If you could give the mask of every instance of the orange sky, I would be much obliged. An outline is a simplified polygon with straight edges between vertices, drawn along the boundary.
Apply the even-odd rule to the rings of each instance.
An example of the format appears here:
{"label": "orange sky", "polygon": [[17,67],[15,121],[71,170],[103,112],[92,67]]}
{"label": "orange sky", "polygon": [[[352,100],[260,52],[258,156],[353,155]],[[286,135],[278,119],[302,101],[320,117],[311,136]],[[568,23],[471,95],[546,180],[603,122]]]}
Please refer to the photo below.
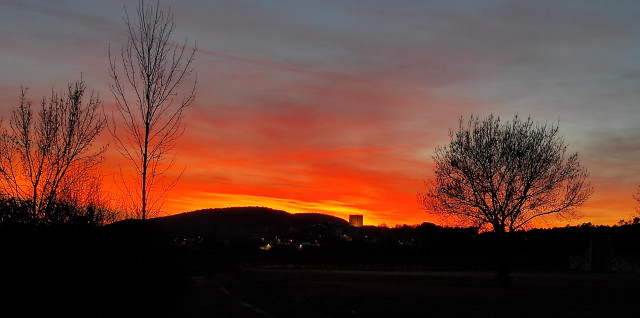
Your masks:
{"label": "orange sky", "polygon": [[[610,6],[603,3],[506,1],[434,2],[403,0],[399,3],[317,2],[302,5],[296,1],[264,2],[166,1],[162,5],[171,5],[176,19],[175,41],[197,41],[199,50],[194,66],[198,76],[197,99],[187,112],[186,131],[175,148],[177,169],[186,168],[179,184],[170,193],[164,208],[168,214],[213,207],[242,206],[265,206],[292,212],[323,212],[346,218],[352,213],[364,214],[364,224],[416,224],[432,220],[420,209],[415,196],[434,169],[431,157],[434,147],[448,142],[448,128],[455,127],[460,116],[495,114],[507,120],[517,114],[542,122],[559,122],[570,153],[578,152],[583,165],[590,171],[595,193],[582,210],[585,217],[572,223],[612,224],[632,217],[637,204],[632,197],[640,183],[640,61],[640,51],[635,44],[640,36],[639,8],[631,2]],[[127,38],[122,20],[124,4],[131,8],[135,1],[60,1],[37,3],[10,2],[1,4],[0,110],[5,120],[17,100],[20,84],[27,85],[34,100],[83,76],[87,86],[101,95],[107,111],[114,105],[109,89],[107,47],[120,45]],[[111,145],[103,169],[108,184],[121,162]],[[113,144],[106,134],[100,140]]]}
{"label": "orange sky", "polygon": [[[432,164],[429,158],[412,160],[405,157],[420,151],[420,146],[414,148],[351,149],[326,153],[310,153],[287,156],[271,156],[261,153],[258,158],[186,160],[187,173],[171,194],[165,207],[167,211],[188,211],[208,207],[249,206],[264,206],[291,212],[318,212],[330,214],[347,219],[349,214],[364,214],[366,224],[373,225],[418,224],[424,222],[439,222],[422,212],[416,198],[416,193],[422,189],[422,183],[425,178],[432,175]],[[631,197],[632,190],[623,185],[609,184],[603,187],[608,181],[591,177],[591,181],[596,188],[596,192],[582,209],[584,217],[571,222],[559,221],[550,225],[579,224],[587,221],[596,224],[614,224],[621,219],[629,219],[637,204]],[[206,152],[212,154],[226,152],[224,147],[214,147]],[[194,147],[182,150],[180,157],[203,148]],[[431,152],[431,147],[423,146],[425,152]],[[620,193],[627,194],[627,198],[621,197]],[[275,151],[286,152],[286,148]]]}

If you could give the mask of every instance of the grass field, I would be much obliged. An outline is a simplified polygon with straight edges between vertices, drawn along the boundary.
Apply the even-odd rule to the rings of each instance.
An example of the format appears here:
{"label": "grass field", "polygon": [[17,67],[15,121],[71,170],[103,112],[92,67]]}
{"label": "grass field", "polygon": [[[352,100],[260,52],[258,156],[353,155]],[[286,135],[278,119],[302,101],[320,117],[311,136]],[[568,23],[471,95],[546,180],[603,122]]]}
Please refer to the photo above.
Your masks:
{"label": "grass field", "polygon": [[192,277],[191,289],[193,298],[185,293],[185,315],[196,316],[208,314],[222,314],[227,317],[428,317],[637,317],[640,313],[640,275],[601,273],[513,273],[511,287],[503,287],[495,280],[493,273],[457,272],[398,272],[252,268],[241,271]]}

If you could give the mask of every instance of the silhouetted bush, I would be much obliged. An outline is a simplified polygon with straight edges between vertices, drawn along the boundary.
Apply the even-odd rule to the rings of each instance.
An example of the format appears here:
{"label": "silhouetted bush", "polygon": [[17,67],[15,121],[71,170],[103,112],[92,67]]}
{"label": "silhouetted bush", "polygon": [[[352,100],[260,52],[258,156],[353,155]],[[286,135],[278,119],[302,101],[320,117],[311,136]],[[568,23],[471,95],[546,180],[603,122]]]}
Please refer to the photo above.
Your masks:
{"label": "silhouetted bush", "polygon": [[43,217],[37,218],[31,213],[33,205],[32,201],[6,196],[0,196],[0,226],[37,225],[57,225],[66,224],[95,226],[108,224],[117,220],[117,212],[104,207],[91,205],[83,206],[67,202],[56,201],[49,205],[43,212]]}
{"label": "silhouetted bush", "polygon": [[5,226],[9,225],[28,224],[32,224],[34,220],[31,213],[29,213],[29,203],[19,199],[5,196],[0,196],[0,224]]}

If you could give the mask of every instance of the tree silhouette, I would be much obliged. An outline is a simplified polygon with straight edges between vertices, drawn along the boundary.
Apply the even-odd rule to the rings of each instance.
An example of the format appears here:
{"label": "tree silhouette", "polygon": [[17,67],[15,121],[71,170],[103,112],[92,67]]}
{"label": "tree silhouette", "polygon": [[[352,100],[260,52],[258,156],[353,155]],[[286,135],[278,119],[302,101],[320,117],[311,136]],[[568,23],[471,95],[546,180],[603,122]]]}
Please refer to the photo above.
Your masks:
{"label": "tree silhouette", "polygon": [[[100,192],[91,191],[99,188],[100,179],[97,175],[96,167],[102,160],[106,146],[94,150],[93,143],[106,124],[106,120],[100,111],[101,103],[98,97],[92,94],[87,102],[83,103],[86,88],[82,80],[69,85],[66,93],[52,93],[50,98],[42,98],[39,110],[36,117],[32,108],[32,103],[27,97],[27,88],[21,87],[18,106],[14,107],[8,129],[3,127],[0,138],[0,181],[5,201],[12,203],[7,205],[16,211],[27,211],[21,216],[22,222],[51,223],[67,222],[72,215],[65,215],[59,207],[63,205],[78,207],[82,206],[98,205]],[[88,184],[91,178],[93,185]]]}
{"label": "tree silhouette", "polygon": [[[637,191],[636,194],[633,195],[633,197],[640,205],[640,186],[639,186]],[[636,215],[640,217],[640,207],[636,207],[635,212],[636,210]]]}
{"label": "tree silhouette", "polygon": [[566,155],[567,146],[559,135],[557,125],[536,124],[529,118],[524,121],[517,116],[510,122],[504,122],[492,115],[483,120],[472,115],[466,123],[461,117],[457,131],[450,130],[450,145],[437,147],[433,158],[435,162],[435,178],[426,180],[427,191],[418,196],[427,212],[460,224],[470,224],[483,228],[490,227],[496,235],[500,258],[500,277],[508,283],[508,255],[510,248],[507,238],[507,233],[523,228],[532,221],[551,215],[569,219],[579,216],[576,208],[585,203],[593,190],[587,179],[588,171],[580,165],[577,154]]}
{"label": "tree silhouette", "polygon": [[175,27],[173,15],[169,10],[165,11],[159,10],[159,2],[154,6],[140,1],[136,8],[136,19],[132,21],[125,8],[124,20],[128,34],[128,41],[121,47],[119,59],[112,56],[109,48],[109,73],[112,80],[110,87],[116,101],[118,123],[114,120],[109,128],[116,141],[116,146],[121,155],[133,165],[135,171],[127,177],[121,169],[119,184],[121,190],[130,201],[129,208],[135,216],[144,219],[159,214],[165,195],[175,185],[179,178],[168,178],[166,174],[173,166],[175,157],[171,153],[177,139],[184,131],[183,119],[185,108],[193,102],[195,97],[195,80],[192,88],[179,97],[179,87],[191,75],[196,49],[187,48],[187,40],[182,45],[169,42]]}

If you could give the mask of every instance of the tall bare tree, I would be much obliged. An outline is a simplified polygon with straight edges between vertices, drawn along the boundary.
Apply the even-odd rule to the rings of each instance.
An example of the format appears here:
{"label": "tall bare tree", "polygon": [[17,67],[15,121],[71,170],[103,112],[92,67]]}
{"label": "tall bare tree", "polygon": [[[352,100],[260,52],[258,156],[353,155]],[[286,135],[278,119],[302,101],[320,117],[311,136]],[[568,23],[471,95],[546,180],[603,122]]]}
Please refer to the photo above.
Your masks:
{"label": "tall bare tree", "polygon": [[69,85],[66,93],[52,93],[50,98],[42,98],[37,116],[33,114],[32,103],[27,97],[27,88],[21,88],[18,106],[13,109],[8,129],[3,127],[0,138],[0,181],[4,195],[29,205],[29,220],[37,222],[45,222],[49,220],[61,220],[55,213],[55,206],[63,202],[73,191],[81,191],[84,184],[83,179],[90,175],[95,175],[95,169],[102,160],[106,147],[93,148],[93,143],[106,124],[106,120],[101,111],[101,100],[92,94],[87,102],[83,103],[86,88],[82,80]]}
{"label": "tall bare tree", "polygon": [[112,80],[110,87],[116,101],[118,122],[114,120],[110,130],[116,141],[117,150],[134,166],[134,173],[126,175],[121,169],[119,186],[130,201],[130,208],[138,218],[144,219],[158,214],[161,209],[166,193],[175,185],[179,178],[168,178],[167,173],[173,165],[175,157],[172,153],[176,140],[184,131],[183,121],[185,108],[195,100],[195,79],[190,90],[181,93],[179,88],[191,75],[196,48],[188,46],[186,40],[181,44],[171,43],[171,35],[175,28],[174,17],[170,10],[164,11],[159,8],[159,2],[154,6],[140,1],[136,8],[136,16],[132,19],[125,8],[124,20],[128,34],[127,42],[121,46],[119,57],[113,57],[109,48],[109,73]]}
{"label": "tall bare tree", "polygon": [[[472,115],[466,123],[461,117],[457,131],[450,130],[450,145],[437,147],[433,158],[435,162],[435,179],[426,180],[427,191],[418,196],[426,211],[438,216],[448,218],[459,224],[473,224],[479,227],[490,226],[501,244],[506,243],[506,233],[521,229],[534,220],[553,215],[563,218],[578,218],[577,207],[585,203],[593,190],[587,179],[589,174],[580,164],[577,153],[566,155],[567,147],[558,133],[558,125],[536,124],[529,118],[523,121],[517,116],[510,122],[501,122],[500,118],[492,115],[483,120]],[[503,279],[508,280],[507,265],[503,261],[501,275]],[[504,244],[503,249],[511,248]]]}

